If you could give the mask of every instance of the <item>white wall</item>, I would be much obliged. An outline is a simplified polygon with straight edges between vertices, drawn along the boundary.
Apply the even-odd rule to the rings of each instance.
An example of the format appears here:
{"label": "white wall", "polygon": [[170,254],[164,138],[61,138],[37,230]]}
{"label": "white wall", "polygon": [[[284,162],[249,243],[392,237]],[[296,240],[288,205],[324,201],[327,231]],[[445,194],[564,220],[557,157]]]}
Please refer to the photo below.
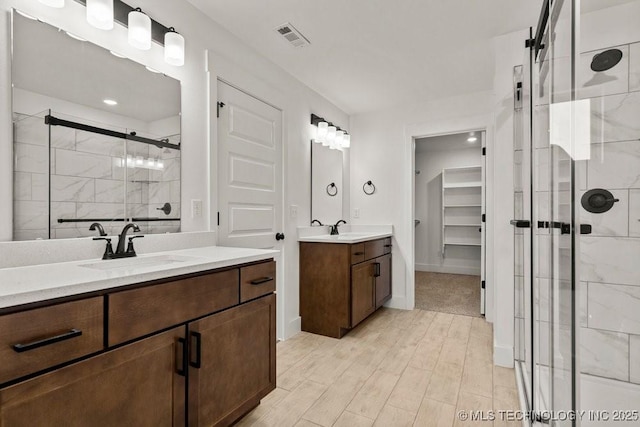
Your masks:
{"label": "white wall", "polygon": [[131,5],[140,7],[152,17],[167,26],[173,26],[186,38],[186,64],[182,67],[173,67],[164,63],[162,48],[154,43],[150,51],[140,51],[128,46],[126,30],[117,23],[112,31],[106,32],[92,28],[86,23],[84,7],[73,1],[67,1],[64,9],[49,8],[36,1],[12,0],[0,0],[0,29],[2,33],[0,55],[0,197],[0,240],[11,239],[11,142],[10,7],[17,7],[53,25],[64,28],[92,42],[121,53],[135,60],[180,80],[182,84],[182,170],[182,206],[189,206],[192,199],[203,200],[203,217],[194,218],[185,210],[182,223],[183,231],[216,230],[214,219],[217,211],[216,188],[216,176],[217,125],[215,115],[216,79],[223,79],[276,106],[283,111],[284,125],[284,202],[287,214],[289,205],[298,205],[298,218],[286,218],[283,232],[287,235],[281,259],[284,273],[284,292],[279,293],[279,311],[283,325],[279,325],[281,335],[287,337],[299,330],[298,289],[298,245],[295,239],[297,225],[309,225],[310,185],[310,143],[311,135],[310,114],[314,113],[347,128],[348,115],[247,46],[185,1],[158,2],[153,0],[140,0]]}
{"label": "white wall", "polygon": [[[413,205],[415,175],[413,171],[414,154],[412,137],[432,136],[471,130],[488,129],[488,143],[491,137],[490,128],[492,124],[493,96],[491,92],[482,92],[429,102],[395,107],[387,110],[355,115],[351,117],[350,131],[355,135],[352,140],[350,153],[351,159],[350,183],[351,187],[351,221],[355,224],[392,224],[394,228],[393,271],[393,296],[387,306],[411,309],[414,303],[414,268],[413,264],[414,240]],[[362,184],[371,179],[378,189],[374,195],[368,196],[363,193]],[[360,218],[355,218],[352,212],[360,208]]]}
{"label": "white wall", "polygon": [[[446,257],[442,253],[442,170],[445,168],[481,165],[482,158],[480,145],[463,149],[416,151],[415,162],[415,168],[421,172],[415,178],[415,218],[421,221],[415,229],[415,269],[419,271],[427,271],[457,274],[467,274],[480,275],[480,249],[476,247],[448,247]],[[416,145],[427,145],[436,138],[416,139]],[[479,231],[474,228],[473,232]]]}

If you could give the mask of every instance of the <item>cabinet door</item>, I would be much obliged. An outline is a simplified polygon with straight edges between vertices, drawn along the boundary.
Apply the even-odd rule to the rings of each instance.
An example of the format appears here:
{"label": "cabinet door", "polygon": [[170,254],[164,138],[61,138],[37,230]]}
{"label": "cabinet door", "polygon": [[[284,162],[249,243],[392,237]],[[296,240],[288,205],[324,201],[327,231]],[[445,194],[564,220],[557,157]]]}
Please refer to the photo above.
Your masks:
{"label": "cabinet door", "polygon": [[368,316],[375,311],[375,282],[374,271],[375,269],[374,260],[352,266],[351,300],[352,316],[351,326],[354,327]]}
{"label": "cabinet door", "polygon": [[391,298],[391,255],[387,253],[387,255],[380,257],[375,260],[378,265],[378,275],[375,282],[376,308],[380,307]]}
{"label": "cabinet door", "polygon": [[98,426],[179,426],[185,424],[185,378],[176,372],[182,365],[182,347],[177,340],[184,335],[184,326],[85,360],[0,390],[0,425],[16,427],[63,426],[71,427]]}
{"label": "cabinet door", "polygon": [[271,294],[240,306],[207,317],[189,324],[190,365],[189,378],[189,426],[228,426],[258,404],[259,400],[275,388],[275,346],[276,342],[275,329],[275,295]]}

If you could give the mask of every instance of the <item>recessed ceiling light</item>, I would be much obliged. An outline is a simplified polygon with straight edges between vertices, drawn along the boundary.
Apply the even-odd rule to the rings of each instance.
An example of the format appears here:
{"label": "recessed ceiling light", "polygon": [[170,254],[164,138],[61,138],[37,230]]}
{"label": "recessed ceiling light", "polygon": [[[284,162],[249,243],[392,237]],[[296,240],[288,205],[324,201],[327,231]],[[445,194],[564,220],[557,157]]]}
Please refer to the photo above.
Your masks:
{"label": "recessed ceiling light", "polygon": [[119,58],[125,58],[127,57],[123,55],[116,52],[110,50],[109,52],[114,56],[118,57]]}
{"label": "recessed ceiling light", "polygon": [[70,32],[66,31],[64,32],[70,37],[77,40],[84,42],[87,40],[85,39],[84,39]]}
{"label": "recessed ceiling light", "polygon": [[104,99],[103,102],[108,105],[110,106],[114,106],[118,104],[118,102],[114,100],[110,99]]}
{"label": "recessed ceiling light", "polygon": [[153,73],[160,74],[158,73],[162,73],[161,72],[154,69],[150,67],[146,66],[145,68],[149,71]]}
{"label": "recessed ceiling light", "polygon": [[21,11],[17,9],[16,8],[16,12],[20,15],[28,19],[36,21],[38,20],[37,18],[33,16]]}
{"label": "recessed ceiling light", "polygon": [[477,137],[473,136],[472,136],[467,139],[467,142],[472,143],[477,141]]}

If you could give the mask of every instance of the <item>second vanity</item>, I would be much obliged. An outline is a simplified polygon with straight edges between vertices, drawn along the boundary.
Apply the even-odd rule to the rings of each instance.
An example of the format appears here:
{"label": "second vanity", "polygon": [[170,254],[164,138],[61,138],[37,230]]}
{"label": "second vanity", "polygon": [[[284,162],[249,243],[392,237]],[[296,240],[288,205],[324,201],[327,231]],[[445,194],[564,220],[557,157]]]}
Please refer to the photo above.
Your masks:
{"label": "second vanity", "polygon": [[66,425],[72,420],[78,425],[230,425],[258,404],[275,386],[275,272],[274,251],[234,248],[206,247],[111,261],[90,260],[4,269],[0,269],[0,361],[0,425],[23,426]]}
{"label": "second vanity", "polygon": [[299,235],[300,249],[300,312],[303,331],[339,338],[355,327],[391,298],[391,230],[375,229],[344,232],[336,236],[325,234],[311,235],[309,229]]}

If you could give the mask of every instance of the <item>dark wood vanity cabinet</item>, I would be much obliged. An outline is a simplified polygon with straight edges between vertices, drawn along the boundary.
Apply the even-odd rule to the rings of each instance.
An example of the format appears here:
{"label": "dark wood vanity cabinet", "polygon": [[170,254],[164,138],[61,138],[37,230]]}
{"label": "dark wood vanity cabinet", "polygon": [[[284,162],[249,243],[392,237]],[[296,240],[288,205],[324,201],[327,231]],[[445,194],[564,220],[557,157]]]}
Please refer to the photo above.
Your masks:
{"label": "dark wood vanity cabinet", "polygon": [[355,244],[300,242],[300,311],[303,331],[340,338],[379,308],[391,298],[391,238],[385,238]]}
{"label": "dark wood vanity cabinet", "polygon": [[[111,426],[120,425],[143,426],[229,426],[254,407],[275,387],[276,362],[275,279],[275,262],[269,261],[137,286],[124,290],[109,290],[102,295],[0,316],[0,325],[13,326],[12,331],[0,332],[5,349],[0,351],[0,406],[0,426]],[[44,340],[45,344],[19,352],[12,348],[16,343],[27,346]],[[75,330],[83,333],[71,336],[66,334]],[[30,370],[23,361],[32,361]]]}

